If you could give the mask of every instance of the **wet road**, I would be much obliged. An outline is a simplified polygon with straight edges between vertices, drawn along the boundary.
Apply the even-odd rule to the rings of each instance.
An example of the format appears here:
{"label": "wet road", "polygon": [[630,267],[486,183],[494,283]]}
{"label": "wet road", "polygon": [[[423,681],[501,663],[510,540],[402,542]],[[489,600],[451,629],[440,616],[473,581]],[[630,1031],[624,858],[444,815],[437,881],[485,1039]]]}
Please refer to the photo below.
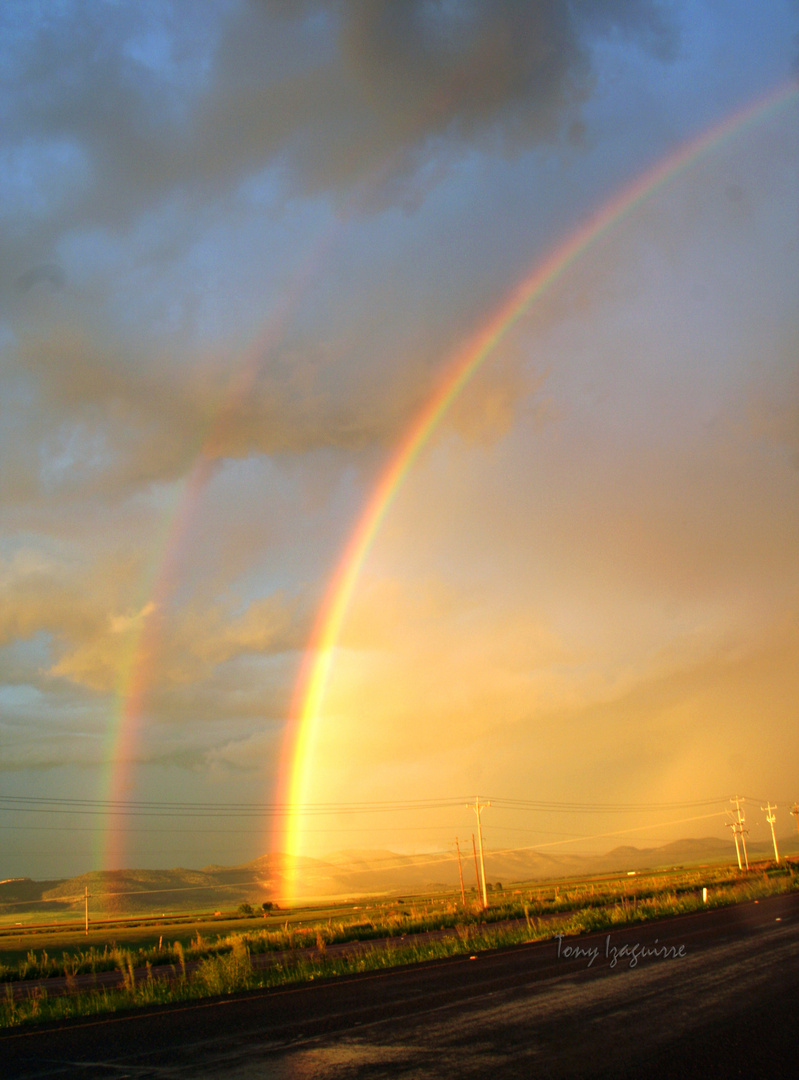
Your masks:
{"label": "wet road", "polygon": [[799,1036],[799,896],[792,896],[586,937],[544,943],[389,972],[88,1023],[0,1038],[0,1075],[17,1078],[155,1078],[373,1080],[384,1077],[430,1078],[591,1077],[714,1077],[794,1075]]}

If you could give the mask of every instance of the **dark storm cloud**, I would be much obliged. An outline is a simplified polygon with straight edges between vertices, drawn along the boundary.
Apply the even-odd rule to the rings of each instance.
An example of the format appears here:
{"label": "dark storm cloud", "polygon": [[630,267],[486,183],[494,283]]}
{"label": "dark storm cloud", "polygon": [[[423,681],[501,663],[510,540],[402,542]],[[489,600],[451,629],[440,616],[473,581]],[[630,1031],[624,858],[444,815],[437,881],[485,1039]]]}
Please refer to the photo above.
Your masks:
{"label": "dark storm cloud", "polygon": [[466,141],[493,132],[510,147],[557,135],[592,89],[591,40],[597,35],[624,34],[662,58],[674,55],[675,34],[661,8],[650,0],[566,4],[559,0],[477,2],[469,4],[356,0],[350,3],[290,5],[249,3],[226,10],[205,4],[112,9],[102,6],[48,13],[27,42],[17,42],[15,60],[20,76],[7,138],[21,146],[34,140],[55,144],[87,159],[87,178],[64,204],[54,199],[49,210],[68,228],[89,221],[124,224],[172,191],[217,193],[277,160],[287,163],[299,189],[346,188],[375,169],[394,170],[392,155],[403,154],[401,168],[412,168],[432,140]]}
{"label": "dark storm cloud", "polygon": [[[174,266],[213,220],[224,220],[227,192],[277,163],[288,192],[333,192],[351,207],[373,208],[392,202],[415,208],[444,176],[459,148],[486,140],[509,150],[556,137],[574,120],[592,87],[591,42],[598,35],[624,35],[663,58],[674,53],[674,31],[653,0],[565,4],[559,0],[447,3],[332,0],[322,4],[239,3],[228,7],[189,4],[47,8],[21,32],[26,7],[7,9],[7,62],[15,71],[13,106],[6,117],[13,221],[0,243],[3,264],[24,267],[0,300],[19,339],[17,355],[26,386],[35,385],[38,407],[26,410],[27,435],[42,447],[38,460],[7,447],[4,487],[15,499],[35,491],[43,476],[89,490],[125,489],[183,473],[230,391],[220,372],[185,372],[155,344],[124,345],[97,313],[134,286],[144,268]],[[293,350],[290,364],[265,363],[215,447],[217,456],[294,453],[327,446],[350,450],[391,441],[423,398],[428,381],[424,358],[377,386],[362,377],[363,358],[340,362],[354,350],[329,341],[324,356],[306,343]],[[150,211],[172,204],[183,208],[149,229],[156,236],[142,249],[131,233]],[[122,243],[108,277],[94,246],[115,229]],[[451,343],[428,336],[428,356],[445,354]],[[65,299],[61,315],[40,305],[57,292]],[[65,272],[56,251],[67,241],[74,247]],[[11,417],[7,437],[19,445],[19,423]]]}
{"label": "dark storm cloud", "polygon": [[[170,363],[167,356],[133,350],[119,339],[58,324],[42,337],[30,337],[18,351],[10,350],[8,370],[16,372],[19,395],[30,399],[23,416],[3,426],[1,443],[4,460],[3,488],[6,505],[45,495],[52,508],[79,492],[88,498],[126,496],[140,486],[185,475],[202,452],[210,460],[241,459],[252,455],[289,456],[317,450],[352,452],[390,444],[428,391],[431,379],[411,363],[388,379],[392,393],[386,393],[379,379],[370,381],[337,366],[322,347],[271,358],[242,382],[226,372],[199,365],[187,372]],[[40,449],[33,457],[25,448],[33,443]]]}

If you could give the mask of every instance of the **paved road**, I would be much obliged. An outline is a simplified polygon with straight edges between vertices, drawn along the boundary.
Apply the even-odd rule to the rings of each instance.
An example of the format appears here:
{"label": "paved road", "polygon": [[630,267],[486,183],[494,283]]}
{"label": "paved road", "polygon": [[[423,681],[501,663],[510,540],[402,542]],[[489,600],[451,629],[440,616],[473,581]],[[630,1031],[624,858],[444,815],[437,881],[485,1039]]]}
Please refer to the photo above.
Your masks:
{"label": "paved road", "polygon": [[[0,1075],[11,1078],[200,1078],[234,1080],[377,1080],[381,1078],[567,1078],[758,1077],[795,1076],[799,1035],[799,896],[793,895],[594,936],[543,943],[395,971],[270,992],[0,1038]],[[653,955],[635,958],[636,946],[654,949]]]}

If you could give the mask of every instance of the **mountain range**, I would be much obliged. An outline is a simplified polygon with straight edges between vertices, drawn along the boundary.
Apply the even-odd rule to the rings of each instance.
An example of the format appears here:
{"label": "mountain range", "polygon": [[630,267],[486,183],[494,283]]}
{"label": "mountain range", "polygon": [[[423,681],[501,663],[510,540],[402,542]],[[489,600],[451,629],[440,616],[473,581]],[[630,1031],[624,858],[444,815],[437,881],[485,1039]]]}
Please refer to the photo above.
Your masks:
{"label": "mountain range", "polygon": [[[236,867],[210,866],[200,869],[94,871],[61,881],[16,878],[0,881],[0,914],[7,917],[25,911],[82,912],[86,890],[92,912],[110,914],[236,909],[241,903],[260,904],[280,896],[288,868],[288,857],[275,852]],[[323,859],[300,857],[296,869],[297,894],[306,902],[386,895],[396,896],[458,889],[459,883],[458,861],[453,851],[409,856],[386,850],[346,850],[333,853]],[[706,864],[736,863],[733,844],[714,838],[683,839],[654,848],[620,846],[602,855],[546,854],[534,850],[486,851],[485,860],[487,882],[508,887],[518,882],[570,878]],[[462,868],[466,890],[475,888],[475,864],[471,851],[462,853]],[[749,844],[750,859],[757,860],[774,856],[770,843]],[[789,854],[797,852],[796,836],[780,841],[780,851]]]}

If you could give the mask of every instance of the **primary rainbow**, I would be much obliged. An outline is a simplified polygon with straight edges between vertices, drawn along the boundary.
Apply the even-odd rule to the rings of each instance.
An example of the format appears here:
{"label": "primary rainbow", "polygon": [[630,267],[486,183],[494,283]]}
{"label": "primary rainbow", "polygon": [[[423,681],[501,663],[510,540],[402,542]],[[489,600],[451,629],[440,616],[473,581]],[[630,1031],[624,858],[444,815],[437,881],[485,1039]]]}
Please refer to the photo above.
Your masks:
{"label": "primary rainbow", "polygon": [[[349,199],[318,238],[292,278],[287,295],[268,320],[262,333],[246,352],[188,472],[174,497],[171,513],[167,516],[146,579],[149,587],[142,592],[149,598],[132,617],[120,668],[114,711],[107,731],[103,760],[106,765],[99,788],[107,810],[104,826],[96,835],[96,864],[105,869],[122,867],[126,858],[124,831],[125,797],[133,790],[135,767],[150,689],[166,611],[178,580],[180,556],[185,547],[193,519],[217,460],[223,456],[226,434],[233,428],[239,409],[251,391],[263,359],[280,342],[296,310],[328,260],[328,256],[360,204],[385,183],[402,155],[401,149],[385,157],[355,185]],[[432,112],[444,110],[448,100],[442,97],[436,104],[424,103],[408,133],[421,128]]]}
{"label": "primary rainbow", "polygon": [[561,243],[552,249],[514,289],[447,367],[438,386],[415,418],[391,455],[354,528],[327,589],[303,659],[292,702],[291,717],[280,774],[283,779],[279,802],[289,808],[276,849],[288,856],[283,902],[291,903],[296,893],[296,860],[303,847],[303,808],[308,802],[311,766],[320,720],[320,711],[341,628],[363,563],[396,494],[421,451],[457,396],[507,333],[537,298],[601,237],[644,200],[724,140],[797,96],[799,88],[792,82],[741,109],[688,142],[619,191]]}

